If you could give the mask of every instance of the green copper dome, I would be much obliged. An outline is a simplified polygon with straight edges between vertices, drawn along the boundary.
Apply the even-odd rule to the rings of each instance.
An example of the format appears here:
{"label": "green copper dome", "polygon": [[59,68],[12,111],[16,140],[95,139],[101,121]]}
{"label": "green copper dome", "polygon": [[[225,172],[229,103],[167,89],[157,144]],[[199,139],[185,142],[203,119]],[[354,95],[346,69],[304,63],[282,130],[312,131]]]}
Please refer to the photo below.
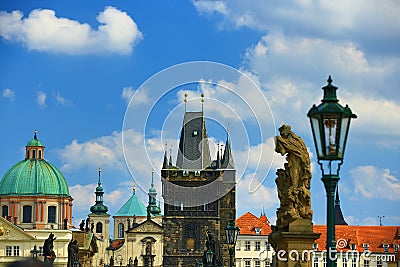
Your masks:
{"label": "green copper dome", "polygon": [[9,195],[35,195],[58,196],[70,196],[67,184],[65,179],[61,172],[53,165],[45,160],[33,159],[28,159],[19,162],[12,167],[3,177],[0,182],[0,196]]}

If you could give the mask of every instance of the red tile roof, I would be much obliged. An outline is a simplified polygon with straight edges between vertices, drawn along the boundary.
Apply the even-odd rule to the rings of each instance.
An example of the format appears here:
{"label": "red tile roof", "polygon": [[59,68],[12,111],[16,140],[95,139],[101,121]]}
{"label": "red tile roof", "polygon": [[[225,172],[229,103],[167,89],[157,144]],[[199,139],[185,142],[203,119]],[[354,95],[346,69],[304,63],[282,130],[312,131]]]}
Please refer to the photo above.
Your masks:
{"label": "red tile roof", "polygon": [[[374,252],[384,252],[383,244],[389,245],[389,252],[393,253],[394,251],[393,244],[400,245],[400,226],[361,226],[339,225],[335,225],[335,236],[338,246],[338,251],[348,251],[350,248],[350,244],[355,244],[357,251],[362,252],[364,251],[363,244],[369,244],[369,251]],[[314,225],[314,232],[322,234],[317,241],[319,250],[324,250],[326,242],[326,225]]]}
{"label": "red tile roof", "polygon": [[249,212],[247,212],[236,220],[236,224],[240,229],[240,234],[243,235],[256,235],[255,227],[256,228],[260,228],[261,230],[260,236],[261,235],[269,235],[271,232],[271,228],[269,224],[269,221],[265,215],[263,215],[259,218]]}
{"label": "red tile roof", "polygon": [[[400,226],[362,226],[340,225],[335,225],[335,236],[337,242],[341,241],[338,248],[338,251],[346,251],[350,250],[350,244],[355,244],[357,251],[362,252],[364,251],[363,244],[369,244],[368,250],[372,252],[379,252],[383,253],[384,251],[383,245],[389,245],[388,253],[394,253],[394,244],[400,246]],[[240,229],[240,235],[256,235],[255,228],[261,228],[261,235],[268,235],[272,232],[268,218],[263,214],[259,218],[251,213],[247,212],[236,220],[236,224]],[[326,225],[314,225],[313,229],[315,233],[321,233],[321,237],[315,241],[318,243],[318,250],[324,250],[326,242]]]}

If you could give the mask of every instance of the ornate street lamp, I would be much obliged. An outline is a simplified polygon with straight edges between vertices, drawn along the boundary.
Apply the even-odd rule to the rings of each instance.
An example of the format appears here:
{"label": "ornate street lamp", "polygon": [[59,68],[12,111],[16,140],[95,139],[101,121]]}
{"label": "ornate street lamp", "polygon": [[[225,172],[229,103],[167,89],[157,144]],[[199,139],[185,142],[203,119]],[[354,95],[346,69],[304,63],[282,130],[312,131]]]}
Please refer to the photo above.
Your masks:
{"label": "ornate street lamp", "polygon": [[317,154],[318,162],[322,171],[322,179],[327,195],[327,235],[326,248],[328,253],[327,258],[327,267],[336,267],[335,255],[336,251],[335,230],[334,199],[335,190],[339,179],[339,173],[340,167],[343,162],[345,148],[351,119],[357,117],[347,105],[344,107],[338,103],[339,101],[336,96],[337,87],[333,86],[331,76],[327,79],[328,85],[322,88],[324,92],[324,96],[321,104],[317,106],[314,104],[307,115],[310,119],[311,127]]}
{"label": "ornate street lamp", "polygon": [[37,259],[38,254],[40,251],[39,249],[38,251],[36,244],[35,244],[33,248],[30,252],[32,254],[32,258]]}
{"label": "ornate street lamp", "polygon": [[226,226],[225,231],[229,248],[230,263],[230,267],[233,267],[233,256],[234,250],[238,235],[240,231],[239,227],[236,226],[234,221],[233,216],[231,216],[229,225]]}
{"label": "ornate street lamp", "polygon": [[214,255],[212,254],[214,254],[211,249],[208,249],[206,253],[206,257],[207,267],[211,267],[212,266],[213,258]]}

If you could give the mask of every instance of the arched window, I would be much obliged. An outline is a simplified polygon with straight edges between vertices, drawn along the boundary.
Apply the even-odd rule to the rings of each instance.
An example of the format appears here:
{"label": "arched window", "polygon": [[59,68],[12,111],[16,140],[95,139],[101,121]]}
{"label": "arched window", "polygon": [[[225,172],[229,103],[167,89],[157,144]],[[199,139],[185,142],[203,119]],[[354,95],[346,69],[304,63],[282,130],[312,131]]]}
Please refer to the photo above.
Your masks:
{"label": "arched window", "polygon": [[38,152],[38,158],[41,159],[42,159],[42,152],[40,149]]}
{"label": "arched window", "polygon": [[32,150],[32,157],[33,159],[36,158],[36,151],[34,150]]}
{"label": "arched window", "polygon": [[48,223],[56,223],[56,207],[54,206],[49,206],[48,209]]}
{"label": "arched window", "polygon": [[2,208],[2,217],[7,217],[8,215],[8,206],[7,205],[3,205]]}
{"label": "arched window", "polygon": [[118,226],[118,238],[123,238],[124,236],[124,225],[123,223],[119,223]]}
{"label": "arched window", "polygon": [[99,221],[96,225],[96,233],[102,233],[102,223],[100,222]]}
{"label": "arched window", "polygon": [[31,223],[32,221],[32,206],[26,205],[24,206],[23,207],[23,221],[21,222],[26,223]]}

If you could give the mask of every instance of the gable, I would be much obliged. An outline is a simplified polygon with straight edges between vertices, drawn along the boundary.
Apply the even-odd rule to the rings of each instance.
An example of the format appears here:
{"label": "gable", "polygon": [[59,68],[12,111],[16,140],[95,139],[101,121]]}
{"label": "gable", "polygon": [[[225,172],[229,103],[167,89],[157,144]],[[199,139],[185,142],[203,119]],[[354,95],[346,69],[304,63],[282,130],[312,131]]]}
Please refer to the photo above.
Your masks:
{"label": "gable", "polygon": [[147,220],[145,221],[133,228],[127,231],[127,233],[160,233],[161,235],[162,231],[162,226],[156,223],[151,220]]}
{"label": "gable", "polygon": [[16,226],[12,223],[1,217],[0,218],[0,240],[32,240],[35,238],[25,232],[20,228]]}

